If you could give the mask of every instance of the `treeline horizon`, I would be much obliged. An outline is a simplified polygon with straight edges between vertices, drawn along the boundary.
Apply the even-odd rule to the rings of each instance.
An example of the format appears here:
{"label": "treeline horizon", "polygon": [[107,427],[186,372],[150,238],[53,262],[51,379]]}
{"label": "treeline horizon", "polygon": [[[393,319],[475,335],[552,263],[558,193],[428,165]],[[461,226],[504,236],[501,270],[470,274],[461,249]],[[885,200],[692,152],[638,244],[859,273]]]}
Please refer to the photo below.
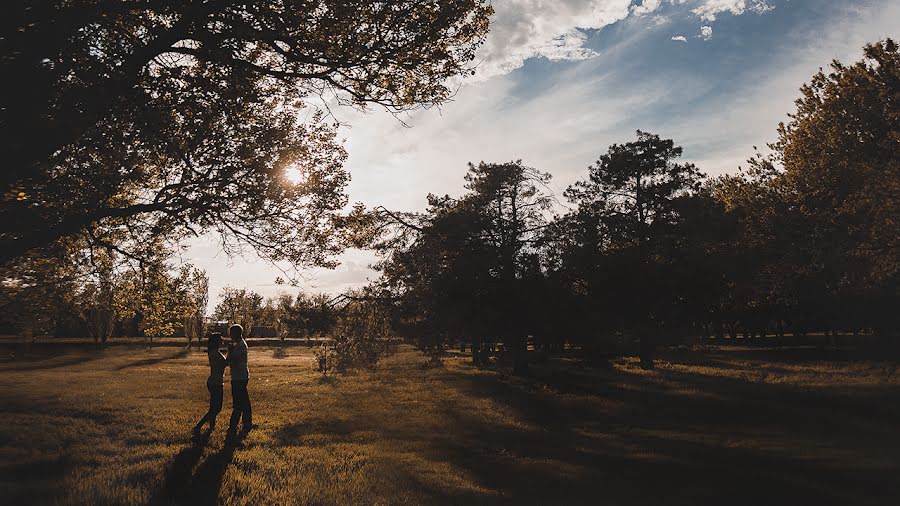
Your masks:
{"label": "treeline horizon", "polygon": [[[677,141],[642,131],[605,149],[580,180],[562,193],[571,210],[555,215],[549,175],[520,161],[469,164],[463,196],[429,195],[427,210],[416,213],[358,206],[332,223],[332,233],[344,247],[369,248],[379,253],[380,278],[348,296],[349,304],[366,307],[367,332],[416,338],[424,348],[436,350],[453,341],[467,341],[477,363],[495,342],[503,342],[521,369],[529,337],[546,350],[560,349],[565,342],[599,354],[622,340],[638,342],[642,363],[651,368],[654,348],[676,336],[726,338],[863,332],[893,338],[900,333],[900,162],[900,49],[891,39],[866,46],[864,60],[848,66],[836,61],[803,86],[788,121],[778,125],[776,141],[750,158],[747,169],[711,178],[693,164],[680,162],[682,150]],[[3,285],[4,326],[21,330],[39,319],[39,309],[13,322],[9,308],[55,304],[62,309],[74,293],[87,308],[67,310],[67,317],[87,328],[105,301],[124,301],[113,275],[115,259],[129,256],[123,246],[114,244],[91,256],[92,274],[83,276],[56,260],[29,258],[19,262],[19,285]],[[172,251],[160,242],[147,246],[156,250],[153,263],[141,258],[141,278],[123,283],[144,284],[128,312],[112,309],[102,316],[130,314],[138,333],[173,332],[177,322],[195,319],[208,299],[205,274],[188,265],[176,274],[168,264]],[[301,329],[318,307],[340,312],[326,296],[286,295],[267,300],[246,290],[242,296],[253,300],[254,319],[277,323],[293,318],[290,328]],[[339,251],[331,237],[317,264],[328,264],[328,256]],[[67,280],[53,288],[36,289],[47,276]],[[146,323],[157,308],[166,308],[159,322]],[[326,333],[330,325],[319,321],[315,332]]]}
{"label": "treeline horizon", "polygon": [[574,209],[557,217],[549,214],[553,196],[546,187],[551,176],[520,162],[470,164],[466,179],[467,193],[457,198],[429,195],[429,208],[424,213],[397,213],[381,208],[370,224],[383,275],[371,289],[396,302],[402,323],[415,335],[471,340],[475,361],[483,340],[501,339],[515,355],[524,354],[528,335],[557,350],[565,342],[602,350],[622,338],[639,340],[642,363],[651,367],[654,346],[672,337],[691,335],[714,338],[804,335],[810,332],[869,334],[897,337],[900,326],[900,168],[900,55],[897,44],[890,40],[865,47],[865,60],[849,66],[834,61],[829,72],[820,71],[804,86],[788,121],[779,125],[777,140],[750,159],[748,169],[709,179],[694,164],[678,162],[683,150],[672,140],[638,130],[636,140],[612,145],[564,195]]}

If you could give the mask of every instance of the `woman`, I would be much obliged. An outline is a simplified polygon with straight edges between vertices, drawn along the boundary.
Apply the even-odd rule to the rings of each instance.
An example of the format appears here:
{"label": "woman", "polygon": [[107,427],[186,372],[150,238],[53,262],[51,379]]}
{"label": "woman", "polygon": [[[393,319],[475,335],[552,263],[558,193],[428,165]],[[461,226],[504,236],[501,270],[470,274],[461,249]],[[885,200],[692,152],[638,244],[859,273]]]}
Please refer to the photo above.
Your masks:
{"label": "woman", "polygon": [[214,430],[216,417],[222,408],[223,400],[223,380],[224,370],[227,364],[226,358],[219,349],[222,338],[222,334],[218,332],[210,333],[208,340],[208,357],[210,369],[210,374],[207,381],[207,387],[209,391],[210,399],[209,410],[198,423],[194,429],[194,433],[199,433],[203,424],[209,421],[209,430],[210,434]]}

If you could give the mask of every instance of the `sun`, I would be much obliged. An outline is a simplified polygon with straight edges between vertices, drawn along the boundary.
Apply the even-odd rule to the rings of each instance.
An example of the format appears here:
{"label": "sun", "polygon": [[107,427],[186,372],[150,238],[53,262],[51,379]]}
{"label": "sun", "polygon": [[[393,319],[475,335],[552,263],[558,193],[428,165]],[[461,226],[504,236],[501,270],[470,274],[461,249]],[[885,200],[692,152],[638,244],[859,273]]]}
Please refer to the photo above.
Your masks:
{"label": "sun", "polygon": [[295,166],[290,166],[285,169],[284,173],[284,177],[291,183],[295,185],[301,183],[305,178],[304,174],[299,167]]}

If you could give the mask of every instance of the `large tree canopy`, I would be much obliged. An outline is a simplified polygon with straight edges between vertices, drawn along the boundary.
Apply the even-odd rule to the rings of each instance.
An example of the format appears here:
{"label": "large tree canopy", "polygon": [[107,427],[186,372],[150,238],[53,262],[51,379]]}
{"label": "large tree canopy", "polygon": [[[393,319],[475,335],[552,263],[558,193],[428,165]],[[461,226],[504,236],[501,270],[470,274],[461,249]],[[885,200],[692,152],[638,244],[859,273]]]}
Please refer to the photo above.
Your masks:
{"label": "large tree canopy", "polygon": [[562,225],[571,235],[563,244],[570,250],[561,252],[564,260],[559,273],[570,278],[601,307],[610,312],[606,327],[641,336],[642,362],[651,366],[652,347],[650,341],[662,326],[672,325],[677,290],[672,287],[679,284],[672,274],[682,271],[672,265],[680,248],[679,241],[682,232],[679,228],[704,177],[692,163],[677,163],[684,150],[672,141],[647,132],[637,131],[637,140],[622,144],[613,144],[589,170],[588,178],[577,182],[567,189],[564,195],[579,208],[563,219]]}
{"label": "large tree canopy", "polygon": [[813,265],[831,265],[837,267],[833,284],[892,282],[900,269],[900,126],[900,46],[892,39],[865,46],[863,60],[851,65],[833,61],[830,72],[819,71],[801,90],[802,96],[796,100],[797,111],[790,115],[790,121],[779,126],[779,139],[773,144],[775,165],[782,164],[785,172],[779,182],[798,216],[798,227],[810,246],[804,253]]}
{"label": "large tree canopy", "polygon": [[[481,0],[352,2],[327,0],[195,1],[147,0],[36,1],[5,5],[0,62],[4,83],[0,99],[0,191],[0,221],[0,264],[56,241],[81,235],[90,244],[114,247],[129,255],[140,255],[139,244],[149,238],[218,229],[226,245],[249,243],[264,257],[301,264],[324,263],[340,246],[332,229],[345,202],[344,154],[332,125],[306,107],[310,97],[359,106],[375,103],[395,111],[442,102],[451,96],[447,80],[469,73],[475,50],[486,34],[491,7]],[[285,169],[294,171],[294,185],[284,178]]]}

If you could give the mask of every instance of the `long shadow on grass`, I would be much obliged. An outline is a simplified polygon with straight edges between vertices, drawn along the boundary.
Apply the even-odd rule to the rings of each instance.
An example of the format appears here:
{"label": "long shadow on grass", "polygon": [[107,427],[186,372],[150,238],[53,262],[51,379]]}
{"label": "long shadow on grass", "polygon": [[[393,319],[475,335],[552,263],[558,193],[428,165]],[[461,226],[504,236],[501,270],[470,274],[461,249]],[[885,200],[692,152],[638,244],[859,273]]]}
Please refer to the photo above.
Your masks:
{"label": "long shadow on grass", "polygon": [[102,350],[80,351],[74,353],[69,350],[64,350],[59,352],[55,352],[48,355],[40,354],[32,354],[21,357],[14,361],[10,361],[0,365],[0,371],[26,371],[47,370],[81,365],[104,357]]}
{"label": "long shadow on grass", "polygon": [[57,495],[61,495],[64,478],[73,466],[71,461],[65,454],[60,456],[50,457],[18,463],[5,463],[0,466],[0,489],[9,486],[13,494],[2,497],[6,504],[50,504],[58,501]]}
{"label": "long shadow on grass", "polygon": [[[866,466],[867,460],[890,453],[876,448],[872,437],[858,444],[853,441],[859,435],[858,412],[872,402],[848,402],[787,387],[693,374],[670,373],[667,378],[715,396],[685,396],[645,378],[611,371],[579,376],[579,396],[559,395],[553,392],[572,391],[552,374],[548,390],[535,387],[540,380],[521,381],[488,375],[455,375],[449,379],[467,394],[500,403],[521,424],[517,426],[498,425],[462,405],[447,403],[444,412],[454,428],[454,435],[437,435],[431,442],[455,466],[465,469],[481,486],[500,492],[502,499],[512,503],[694,504],[701,503],[756,504],[832,504],[836,503],[887,504],[900,493],[892,477],[898,467]],[[887,409],[879,413],[881,426],[896,420]],[[898,447],[896,437],[882,440],[887,447]],[[629,388],[615,386],[624,382]]]}
{"label": "long shadow on grass", "polygon": [[207,433],[195,439],[175,456],[167,471],[165,480],[157,502],[173,502],[177,504],[183,503],[187,492],[191,484],[194,468],[201,459],[205,446],[209,439],[209,434]]}
{"label": "long shadow on grass", "polygon": [[166,479],[160,492],[152,503],[195,505],[217,505],[224,475],[232,461],[236,445],[227,444],[201,462],[204,448],[209,436],[205,435],[199,442],[195,442],[181,450],[173,460],[169,467]]}
{"label": "long shadow on grass", "polygon": [[183,358],[189,355],[191,351],[189,348],[184,348],[173,354],[149,358],[140,360],[119,366],[114,370],[119,371],[130,368],[135,367],[154,365],[167,360]]}
{"label": "long shadow on grass", "polygon": [[210,456],[198,466],[193,479],[184,496],[186,500],[180,503],[187,504],[212,505],[217,504],[224,475],[233,458],[235,446],[227,443],[217,452]]}

